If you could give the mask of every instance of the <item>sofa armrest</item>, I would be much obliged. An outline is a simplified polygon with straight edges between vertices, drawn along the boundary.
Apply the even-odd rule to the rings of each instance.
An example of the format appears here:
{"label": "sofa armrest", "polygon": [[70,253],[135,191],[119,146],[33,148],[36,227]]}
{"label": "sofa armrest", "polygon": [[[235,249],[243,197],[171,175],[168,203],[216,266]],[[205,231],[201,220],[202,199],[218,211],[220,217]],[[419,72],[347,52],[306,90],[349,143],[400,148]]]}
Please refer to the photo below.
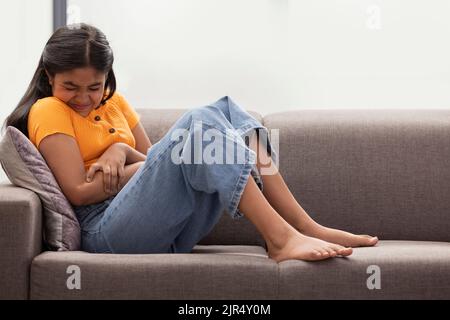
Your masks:
{"label": "sofa armrest", "polygon": [[29,282],[30,268],[32,259],[40,253],[42,249],[42,209],[39,197],[33,192],[27,189],[21,188],[8,183],[0,183],[0,299],[29,299]]}

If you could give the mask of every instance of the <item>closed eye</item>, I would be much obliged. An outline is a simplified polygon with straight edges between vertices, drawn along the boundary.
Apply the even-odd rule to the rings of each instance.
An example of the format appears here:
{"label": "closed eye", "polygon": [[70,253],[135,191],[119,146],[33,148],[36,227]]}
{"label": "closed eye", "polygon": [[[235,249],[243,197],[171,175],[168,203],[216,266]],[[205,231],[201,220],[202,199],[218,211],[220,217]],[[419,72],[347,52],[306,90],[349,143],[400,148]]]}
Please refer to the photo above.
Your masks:
{"label": "closed eye", "polygon": [[[90,91],[96,91],[100,89],[100,87],[96,87],[98,88],[89,88]],[[70,91],[74,91],[77,89],[75,88],[69,88],[65,87],[66,90]]]}

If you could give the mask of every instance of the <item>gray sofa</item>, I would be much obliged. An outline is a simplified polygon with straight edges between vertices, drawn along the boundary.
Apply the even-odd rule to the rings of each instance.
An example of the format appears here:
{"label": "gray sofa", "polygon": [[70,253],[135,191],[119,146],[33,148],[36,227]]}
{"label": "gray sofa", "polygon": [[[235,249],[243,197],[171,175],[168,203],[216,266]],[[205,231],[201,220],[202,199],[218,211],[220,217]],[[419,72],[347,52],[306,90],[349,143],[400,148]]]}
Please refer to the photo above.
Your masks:
{"label": "gray sofa", "polygon": [[[356,248],[350,257],[314,262],[290,260],[278,264],[267,257],[263,240],[247,219],[233,220],[225,214],[212,232],[199,243],[190,254],[154,254],[144,255],[92,254],[84,252],[42,252],[41,235],[42,220],[40,199],[34,192],[5,183],[0,185],[0,299],[450,299],[450,110],[302,110],[267,115],[263,119],[258,113],[251,113],[269,129],[279,129],[280,171],[303,208],[319,223],[352,232],[377,235],[381,240],[376,247]],[[185,110],[136,109],[152,141],[156,142]],[[79,266],[81,288],[69,289],[67,283],[72,265]]]}

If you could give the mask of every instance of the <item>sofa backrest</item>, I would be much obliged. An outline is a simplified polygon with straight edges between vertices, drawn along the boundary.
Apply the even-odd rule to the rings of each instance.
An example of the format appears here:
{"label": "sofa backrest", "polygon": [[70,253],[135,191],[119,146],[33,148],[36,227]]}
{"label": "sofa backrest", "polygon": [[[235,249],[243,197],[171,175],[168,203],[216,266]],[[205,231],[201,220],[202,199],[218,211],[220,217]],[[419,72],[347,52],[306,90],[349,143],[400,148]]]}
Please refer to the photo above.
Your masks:
{"label": "sofa backrest", "polygon": [[[342,229],[355,233],[377,235],[380,239],[444,241],[450,241],[450,111],[443,110],[302,110],[271,114],[264,117],[255,112],[249,112],[270,130],[279,130],[279,167],[282,175],[297,200],[313,219],[326,226]],[[247,219],[233,220],[225,214],[214,229],[200,244],[264,244],[262,239],[252,224]],[[152,109],[138,108],[137,112],[141,115],[141,121],[153,143],[157,142],[187,109]]]}
{"label": "sofa backrest", "polygon": [[264,125],[270,129],[279,129],[279,145],[280,171],[302,207],[318,222],[327,226],[347,230],[354,233],[378,235],[380,239],[450,241],[450,110],[300,110],[269,115],[264,118]]}

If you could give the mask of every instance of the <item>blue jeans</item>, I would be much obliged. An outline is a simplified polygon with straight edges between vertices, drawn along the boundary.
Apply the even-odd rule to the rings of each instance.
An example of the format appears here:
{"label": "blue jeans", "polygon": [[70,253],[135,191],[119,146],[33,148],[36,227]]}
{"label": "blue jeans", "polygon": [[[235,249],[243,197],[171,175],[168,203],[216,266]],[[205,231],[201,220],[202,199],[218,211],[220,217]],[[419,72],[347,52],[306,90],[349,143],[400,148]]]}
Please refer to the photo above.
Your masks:
{"label": "blue jeans", "polygon": [[[209,233],[225,210],[235,219],[243,216],[237,208],[243,191],[249,177],[253,177],[262,191],[262,181],[256,165],[256,153],[248,147],[249,133],[262,131],[267,135],[267,129],[228,97],[223,97],[213,104],[189,110],[174,124],[163,138],[148,149],[146,161],[132,177],[119,193],[100,203],[83,206],[74,207],[82,230],[82,250],[95,253],[188,253],[205,236]],[[223,150],[218,149],[211,153],[207,143],[203,143],[198,149],[191,142],[209,132],[221,133]],[[223,151],[224,157],[231,154],[234,160],[223,163],[205,163],[204,159],[199,162],[195,157],[202,154],[217,154]],[[267,150],[275,161],[276,154],[267,140]],[[237,154],[243,155],[240,162]],[[230,153],[232,147],[234,152]]]}

